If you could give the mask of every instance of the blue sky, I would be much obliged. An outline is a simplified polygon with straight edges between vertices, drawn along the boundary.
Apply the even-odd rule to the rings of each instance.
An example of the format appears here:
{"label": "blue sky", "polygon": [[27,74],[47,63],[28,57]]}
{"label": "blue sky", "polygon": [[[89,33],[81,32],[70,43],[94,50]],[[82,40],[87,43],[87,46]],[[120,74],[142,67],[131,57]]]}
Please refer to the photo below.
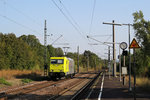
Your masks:
{"label": "blue sky", "polygon": [[[76,52],[77,46],[80,45],[80,53],[84,53],[84,50],[89,50],[97,54],[103,58],[106,58],[107,46],[101,45],[89,45],[89,43],[96,43],[98,42],[86,38],[87,34],[98,40],[104,42],[112,42],[112,30],[112,26],[101,24],[104,22],[112,22],[113,19],[117,23],[133,23],[133,18],[132,13],[141,10],[144,14],[145,19],[149,20],[150,18],[149,8],[150,0],[54,0],[61,10],[67,15],[70,20],[75,25],[73,26],[60,11],[51,0],[0,0],[0,32],[4,33],[8,33],[12,32],[16,34],[16,36],[20,36],[24,34],[29,35],[27,34],[32,34],[36,36],[40,41],[43,45],[44,33],[44,20],[47,20],[47,34],[54,34],[48,38],[47,44],[51,44],[57,38],[61,35],[63,35],[63,37],[59,39],[56,43],[68,43],[70,48],[68,51],[72,52]],[[127,26],[115,26],[115,34],[116,42],[128,42],[128,30]],[[96,1],[95,6],[92,24],[91,23],[94,1]],[[134,31],[131,27],[131,41],[134,36]],[[75,21],[75,24],[67,12],[68,10]],[[54,45],[54,47],[63,47],[67,45]],[[118,46],[116,45],[117,54],[118,52]],[[108,36],[102,36],[104,35],[110,35]],[[68,9],[66,10],[64,6]],[[77,30],[74,28],[77,27]],[[91,27],[91,32],[90,30]]]}

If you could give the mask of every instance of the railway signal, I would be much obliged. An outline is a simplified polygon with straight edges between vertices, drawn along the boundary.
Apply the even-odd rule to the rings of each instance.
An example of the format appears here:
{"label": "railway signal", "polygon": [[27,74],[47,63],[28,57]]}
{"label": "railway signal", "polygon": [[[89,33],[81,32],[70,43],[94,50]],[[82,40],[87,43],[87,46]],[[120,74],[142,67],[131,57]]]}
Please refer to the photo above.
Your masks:
{"label": "railway signal", "polygon": [[125,81],[125,76],[127,73],[127,67],[125,65],[125,56],[127,56],[127,51],[125,50],[127,47],[127,43],[126,42],[122,42],[121,44],[120,42],[120,48],[124,51],[122,52],[123,58],[123,65],[122,69],[123,79],[123,84],[124,86],[126,82]]}

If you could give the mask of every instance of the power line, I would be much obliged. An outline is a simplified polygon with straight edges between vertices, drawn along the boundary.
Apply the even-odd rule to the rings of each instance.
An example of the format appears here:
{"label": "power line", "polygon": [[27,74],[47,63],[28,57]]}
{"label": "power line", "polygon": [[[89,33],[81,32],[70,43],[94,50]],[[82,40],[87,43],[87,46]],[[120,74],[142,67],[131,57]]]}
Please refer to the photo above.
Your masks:
{"label": "power line", "polygon": [[72,21],[73,21],[80,31],[83,33],[81,30],[81,29],[79,25],[76,21],[72,16],[68,9],[66,7],[62,2],[63,1],[59,0],[60,3],[63,7],[67,13],[70,17]]}
{"label": "power line", "polygon": [[41,27],[43,25],[37,22],[32,18],[21,11],[16,8],[12,5],[7,2],[6,4],[6,1],[3,1],[5,5],[9,6],[11,8],[25,17],[29,20],[36,24],[37,25]]}
{"label": "power line", "polygon": [[78,29],[72,22],[69,18],[63,11],[56,3],[54,0],[51,1],[54,3],[54,4],[64,16],[68,21],[74,28],[84,39],[86,39]]}
{"label": "power line", "polygon": [[[94,0],[92,12],[91,20],[89,28],[89,35],[91,33],[93,21],[95,8],[96,2],[96,0]],[[94,50],[94,47],[91,45],[90,47]],[[89,38],[88,40],[90,41]]]}
{"label": "power line", "polygon": [[[58,1],[62,4],[63,7],[66,10],[67,13],[70,16],[70,19],[69,18],[67,15],[63,12],[63,10],[58,6],[54,0],[51,1],[54,3],[54,4],[64,16],[68,21],[75,29],[79,33],[80,33],[81,36],[84,38],[86,41],[89,41],[90,40],[83,36],[81,30],[80,26],[77,23],[71,15],[70,13],[62,2],[61,0]],[[90,48],[92,48],[93,49],[93,47],[91,45]],[[75,24],[72,23],[74,22]],[[71,20],[73,20],[72,22]],[[72,19],[70,20],[70,19]],[[76,26],[78,26],[76,27]],[[80,30],[79,29],[80,29]]]}
{"label": "power line", "polygon": [[[82,31],[81,30],[81,29],[79,25],[72,16],[69,11],[62,2],[62,0],[59,0],[60,3],[63,7],[67,13],[70,17],[71,19],[75,24],[82,33],[84,32]],[[92,44],[90,47],[94,50]],[[89,38],[88,41],[90,41]]]}
{"label": "power line", "polygon": [[108,36],[109,37],[113,35],[93,35],[89,37],[104,37]]}
{"label": "power line", "polygon": [[56,40],[51,43],[52,46],[58,39],[59,39],[64,35],[60,35],[62,36],[59,36]]}
{"label": "power line", "polygon": [[89,31],[89,35],[91,33],[93,20],[94,16],[95,7],[96,3],[96,0],[94,0],[93,8],[92,13],[91,21]]}
{"label": "power line", "polygon": [[107,42],[112,36],[112,35],[108,37],[105,41]]}
{"label": "power line", "polygon": [[[16,21],[10,18],[9,18],[6,16],[0,14],[1,18],[2,16],[3,18],[8,20],[18,25],[31,31],[34,32],[38,33],[36,30],[31,29],[31,28],[19,23]],[[39,34],[40,34],[41,33],[39,33]]]}
{"label": "power line", "polygon": [[[70,17],[72,21],[73,21],[80,31],[81,31],[81,29],[79,25],[72,16],[69,11],[66,7],[62,2],[62,0],[59,0],[60,3],[63,7],[67,13]],[[94,48],[90,46],[92,49]],[[82,33],[83,33],[83,32],[82,31]],[[89,39],[88,40],[89,42]]]}

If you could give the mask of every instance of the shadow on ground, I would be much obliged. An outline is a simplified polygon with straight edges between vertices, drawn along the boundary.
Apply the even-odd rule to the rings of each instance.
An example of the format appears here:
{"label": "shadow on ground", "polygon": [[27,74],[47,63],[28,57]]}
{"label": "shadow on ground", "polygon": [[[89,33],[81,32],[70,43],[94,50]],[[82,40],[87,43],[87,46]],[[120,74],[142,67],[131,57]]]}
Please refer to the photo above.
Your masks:
{"label": "shadow on ground", "polygon": [[14,76],[19,79],[26,79],[24,78],[30,79],[34,81],[39,81],[48,80],[48,77],[45,77],[40,74],[38,74],[34,72],[27,74],[18,75]]}

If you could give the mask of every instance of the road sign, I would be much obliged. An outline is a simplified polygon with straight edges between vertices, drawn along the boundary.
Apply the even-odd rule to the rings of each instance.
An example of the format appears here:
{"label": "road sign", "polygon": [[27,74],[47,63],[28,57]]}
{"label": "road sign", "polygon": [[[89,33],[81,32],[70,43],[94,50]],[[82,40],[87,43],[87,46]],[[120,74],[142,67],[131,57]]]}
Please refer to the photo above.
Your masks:
{"label": "road sign", "polygon": [[129,47],[130,48],[140,48],[140,47],[136,40],[135,39],[134,37]]}

